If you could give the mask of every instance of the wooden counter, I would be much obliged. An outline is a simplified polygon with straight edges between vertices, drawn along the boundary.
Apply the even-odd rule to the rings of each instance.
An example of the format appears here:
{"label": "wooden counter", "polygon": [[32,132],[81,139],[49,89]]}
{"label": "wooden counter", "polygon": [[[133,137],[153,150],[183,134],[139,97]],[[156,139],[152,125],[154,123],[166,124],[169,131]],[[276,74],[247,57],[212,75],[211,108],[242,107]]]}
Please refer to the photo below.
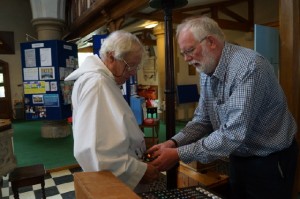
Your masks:
{"label": "wooden counter", "polygon": [[11,121],[8,119],[0,119],[0,132],[5,131],[3,130],[11,129]]}
{"label": "wooden counter", "polygon": [[115,198],[122,199],[139,199],[140,197],[132,191],[129,187],[124,184],[109,171],[102,171],[98,172],[74,172],[74,181],[75,193],[76,199],[117,199]]}

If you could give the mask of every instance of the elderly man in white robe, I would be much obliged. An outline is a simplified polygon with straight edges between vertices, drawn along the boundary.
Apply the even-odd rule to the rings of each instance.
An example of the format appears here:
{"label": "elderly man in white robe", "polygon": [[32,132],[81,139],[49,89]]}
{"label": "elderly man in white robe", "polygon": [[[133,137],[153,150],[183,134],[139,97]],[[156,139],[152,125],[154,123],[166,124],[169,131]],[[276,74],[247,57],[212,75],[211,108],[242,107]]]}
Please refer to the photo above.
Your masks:
{"label": "elderly man in white robe", "polygon": [[137,37],[130,33],[123,31],[115,31],[106,38],[100,49],[100,58],[96,55],[88,56],[80,67],[69,75],[64,81],[76,80],[72,91],[73,121],[74,149],[74,156],[84,171],[96,171],[109,170],[117,177],[131,188],[139,192],[140,188],[146,186],[136,186],[147,183],[150,183],[159,178],[159,173],[157,169],[151,165],[140,160],[146,149],[145,146],[144,135],[138,125],[134,115],[122,94],[120,87],[131,76],[136,74],[143,57],[144,49]]}

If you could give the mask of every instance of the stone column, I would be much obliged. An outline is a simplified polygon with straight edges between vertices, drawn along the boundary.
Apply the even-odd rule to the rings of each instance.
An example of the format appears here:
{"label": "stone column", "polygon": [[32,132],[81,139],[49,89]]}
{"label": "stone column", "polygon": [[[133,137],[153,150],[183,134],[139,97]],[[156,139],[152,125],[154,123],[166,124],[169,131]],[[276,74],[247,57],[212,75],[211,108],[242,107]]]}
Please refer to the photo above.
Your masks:
{"label": "stone column", "polygon": [[[50,0],[46,1],[42,0],[30,0],[33,15],[32,24],[36,29],[38,36],[38,40],[61,40],[63,31],[65,24],[65,0]],[[41,127],[41,136],[45,138],[56,138],[65,137],[71,134],[71,129],[70,125],[67,121],[67,119],[62,120],[44,120]]]}
{"label": "stone column", "polygon": [[56,40],[56,39],[60,40],[62,37],[63,29],[65,25],[65,23],[63,20],[51,18],[36,18],[38,19],[34,19],[31,21],[37,32],[38,36],[38,40]]}
{"label": "stone column", "polygon": [[63,29],[65,25],[65,10],[66,0],[53,0],[49,1],[39,0],[30,0],[31,7],[33,19],[32,20],[32,25],[35,27],[38,34],[38,40],[60,40],[62,37]]}

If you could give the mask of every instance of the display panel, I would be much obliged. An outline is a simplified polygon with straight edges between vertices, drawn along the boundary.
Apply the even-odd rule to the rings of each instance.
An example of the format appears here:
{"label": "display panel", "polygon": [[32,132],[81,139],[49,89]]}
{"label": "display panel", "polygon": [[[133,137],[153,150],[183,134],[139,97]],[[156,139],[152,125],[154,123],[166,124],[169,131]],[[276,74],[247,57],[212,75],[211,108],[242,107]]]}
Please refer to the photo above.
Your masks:
{"label": "display panel", "polygon": [[65,77],[75,70],[78,66],[77,45],[60,40],[45,40],[43,41],[38,41],[22,43],[21,44],[22,76],[23,76],[24,101],[25,109],[25,118],[28,120],[58,120],[65,119],[71,116],[72,112],[71,107],[71,93],[74,82],[70,81],[66,82],[63,81]]}

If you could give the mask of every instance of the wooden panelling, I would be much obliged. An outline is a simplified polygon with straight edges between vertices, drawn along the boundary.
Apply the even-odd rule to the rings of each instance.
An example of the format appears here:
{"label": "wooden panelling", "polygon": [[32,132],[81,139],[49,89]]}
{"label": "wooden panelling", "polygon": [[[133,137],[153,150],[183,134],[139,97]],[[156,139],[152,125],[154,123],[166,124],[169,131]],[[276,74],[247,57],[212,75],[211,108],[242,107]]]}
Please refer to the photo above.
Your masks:
{"label": "wooden panelling", "polygon": [[[286,95],[289,107],[297,123],[299,130],[300,124],[300,36],[299,32],[300,28],[300,0],[291,0],[293,1],[280,0],[280,18],[279,16],[280,27],[280,83],[282,86]],[[294,192],[294,198],[297,198],[297,194],[300,190],[300,156],[299,154],[298,161],[297,173],[295,178],[296,182]],[[300,143],[300,137],[298,129],[297,138],[298,143]]]}
{"label": "wooden panelling", "polygon": [[[134,18],[137,20],[147,20],[164,21],[164,11],[160,9],[153,11],[149,13],[141,12],[142,9],[149,6],[149,1],[145,0],[117,1],[119,0],[101,0],[95,1],[77,0],[69,0],[66,9],[67,27],[69,27],[64,34],[64,40],[71,40],[78,37],[83,37],[105,26],[113,27],[109,29],[121,29],[124,21],[128,18]],[[245,31],[247,32],[253,30],[253,0],[237,0],[233,1],[224,1],[216,3],[211,3],[200,6],[195,6],[179,9],[174,9],[172,16],[172,21],[179,24],[182,20],[195,14],[203,14],[204,12],[211,15],[219,24],[221,28],[235,30]],[[227,7],[244,2],[247,2],[248,6],[248,17],[244,18]],[[227,15],[235,20],[218,19],[218,12],[223,12],[223,14]]]}
{"label": "wooden panelling", "polygon": [[208,170],[205,172],[199,172],[195,169],[184,163],[180,162],[180,166],[178,167],[178,171],[177,184],[178,188],[193,186],[197,185],[201,185],[208,188],[212,188],[223,184],[228,183],[228,177],[227,175],[223,175],[218,173],[213,170]]}
{"label": "wooden panelling", "polygon": [[[286,1],[282,0],[280,7],[280,36],[281,50],[280,77],[280,81],[287,96],[289,106],[293,114],[296,118],[298,126],[300,125],[300,101],[299,97],[300,89],[300,51],[299,18],[299,0],[290,1]],[[299,135],[297,139],[300,139]]]}

